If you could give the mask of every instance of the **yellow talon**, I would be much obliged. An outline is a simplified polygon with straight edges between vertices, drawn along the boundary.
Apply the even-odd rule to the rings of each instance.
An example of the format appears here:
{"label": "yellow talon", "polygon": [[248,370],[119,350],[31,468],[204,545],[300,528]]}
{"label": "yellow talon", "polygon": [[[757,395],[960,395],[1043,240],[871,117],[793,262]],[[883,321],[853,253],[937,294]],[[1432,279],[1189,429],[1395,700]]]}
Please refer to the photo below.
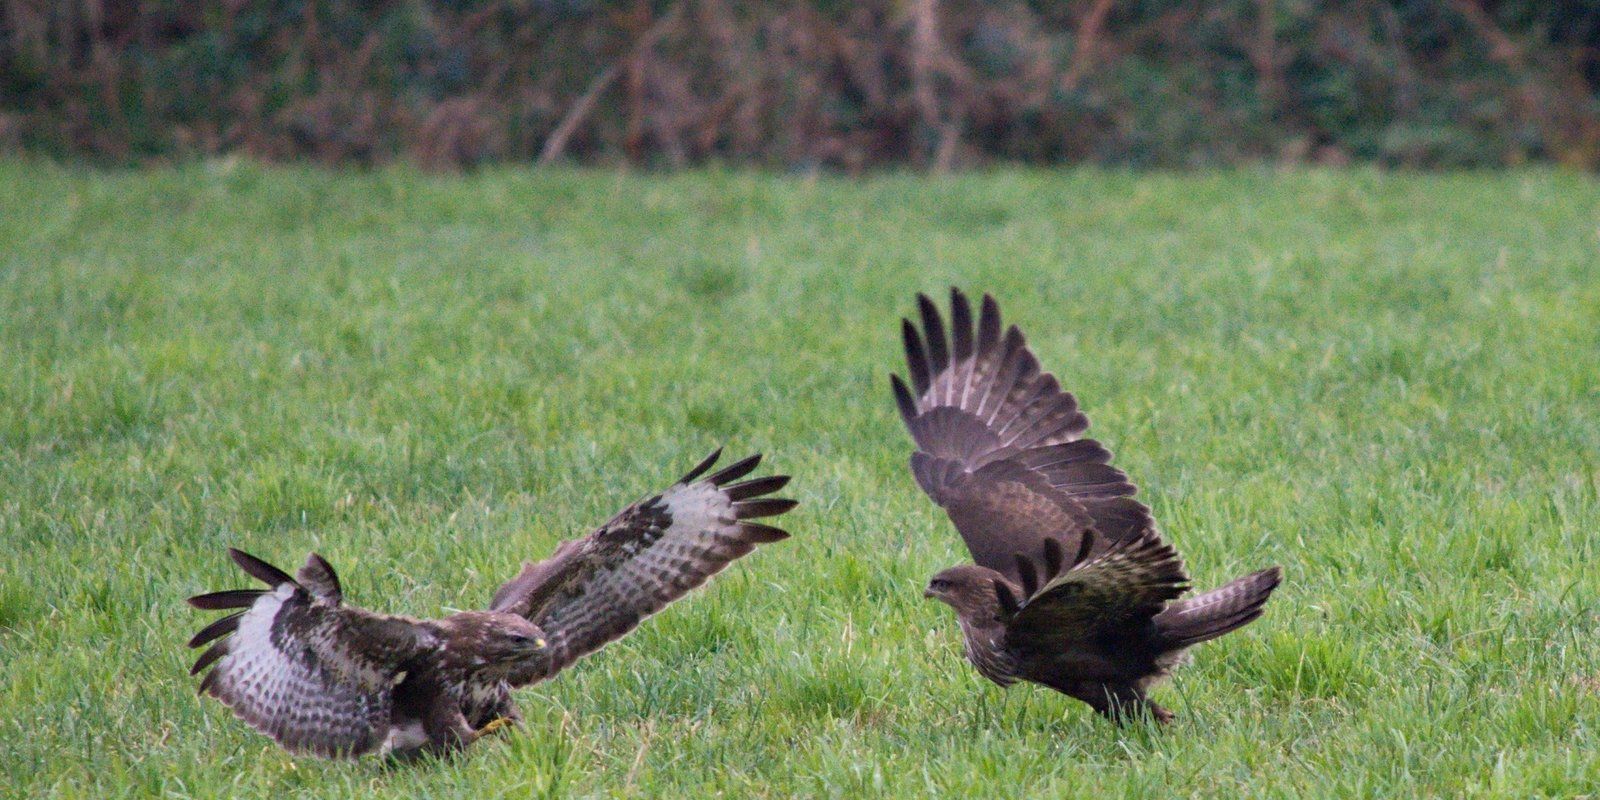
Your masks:
{"label": "yellow talon", "polygon": [[484,736],[494,732],[502,728],[512,725],[513,721],[509,718],[505,717],[498,717],[481,727],[478,732],[478,736]]}

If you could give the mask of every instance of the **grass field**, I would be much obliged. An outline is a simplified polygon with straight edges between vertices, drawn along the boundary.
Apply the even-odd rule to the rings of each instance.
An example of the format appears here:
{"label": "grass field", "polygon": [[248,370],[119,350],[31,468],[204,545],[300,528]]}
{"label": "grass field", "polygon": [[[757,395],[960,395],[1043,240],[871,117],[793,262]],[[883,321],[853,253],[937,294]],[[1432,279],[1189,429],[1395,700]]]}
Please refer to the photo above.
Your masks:
{"label": "grass field", "polygon": [[[1145,175],[1090,171],[839,181],[705,172],[671,177],[504,169],[451,178],[398,170],[346,175],[225,163],[149,173],[102,173],[3,161],[0,168],[0,680],[0,792],[22,797],[980,796],[985,797],[1573,796],[1600,791],[1600,183],[1551,172],[1437,176],[1336,172]],[[1203,587],[1278,562],[1288,577],[1261,622],[1197,650],[1194,664],[1156,694],[1181,717],[1170,730],[1114,729],[1075,702],[1031,686],[999,691],[965,665],[949,609],[920,598],[927,575],[964,557],[952,528],[914,486],[885,374],[900,367],[896,324],[916,293],[956,285],[993,294],[1087,411]],[[340,568],[353,603],[424,616],[479,606],[514,568],[667,483],[720,442],[794,474],[793,540],[763,550],[617,645],[519,696],[528,724],[453,761],[405,767],[292,759],[194,689],[183,641],[209,618],[182,605],[188,594],[244,584],[222,549],[232,544],[292,566],[314,547]]]}

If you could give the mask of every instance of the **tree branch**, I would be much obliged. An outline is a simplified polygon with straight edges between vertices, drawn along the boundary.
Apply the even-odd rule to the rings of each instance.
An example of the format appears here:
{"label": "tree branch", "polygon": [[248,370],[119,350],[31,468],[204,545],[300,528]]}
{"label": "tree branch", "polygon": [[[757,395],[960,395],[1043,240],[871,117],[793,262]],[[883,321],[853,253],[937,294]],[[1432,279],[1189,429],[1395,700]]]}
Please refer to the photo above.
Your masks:
{"label": "tree branch", "polygon": [[546,139],[536,163],[541,166],[551,164],[562,156],[570,139],[591,114],[599,99],[621,73],[622,65],[638,57],[653,47],[680,17],[681,3],[674,6],[645,31],[626,54],[593,78],[583,93]]}

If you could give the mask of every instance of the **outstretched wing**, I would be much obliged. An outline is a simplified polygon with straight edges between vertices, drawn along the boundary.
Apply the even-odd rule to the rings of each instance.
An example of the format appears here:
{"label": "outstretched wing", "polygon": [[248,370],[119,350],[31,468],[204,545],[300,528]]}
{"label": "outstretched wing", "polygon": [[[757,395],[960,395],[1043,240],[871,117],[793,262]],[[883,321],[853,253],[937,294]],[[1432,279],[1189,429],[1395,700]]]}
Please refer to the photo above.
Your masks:
{"label": "outstretched wing", "polygon": [[903,335],[911,383],[891,377],[898,408],[919,449],[910,462],[919,486],[946,510],[978,564],[1016,579],[1014,553],[1038,553],[1046,540],[1090,527],[1100,532],[1105,545],[1134,535],[1151,524],[1148,508],[1131,498],[1137,489],[1123,472],[1110,465],[1111,453],[1094,440],[1081,438],[1089,424],[1072,394],[1061,390],[1055,376],[1042,372],[1018,327],[1003,328],[994,298],[985,294],[975,326],[967,296],[952,288],[950,333],[931,299],[917,295],[922,329],[903,319]]}
{"label": "outstretched wing", "polygon": [[1008,628],[1014,641],[1047,652],[1058,652],[1072,642],[1091,638],[1100,633],[1130,630],[1159,614],[1168,602],[1188,590],[1188,579],[1179,555],[1152,530],[1146,529],[1135,537],[1118,541],[1093,556],[1087,555],[1097,549],[1094,531],[1085,531],[1075,543],[1078,556],[1068,563],[1062,556],[1061,546],[1053,541],[1043,548],[1044,560],[1016,556],[1023,599],[1015,598],[1003,583],[995,584],[1003,607],[1012,614]]}
{"label": "outstretched wing", "polygon": [[380,747],[389,729],[392,687],[405,661],[433,647],[432,637],[404,618],[382,616],[343,605],[338,579],[331,566],[314,553],[295,578],[249,554],[229,548],[237,565],[272,588],[225,591],[191,597],[189,603],[199,609],[242,609],[209,624],[189,641],[190,648],[213,643],[194,664],[191,675],[215,665],[200,682],[200,691],[219,699],[241,718],[291,751],[330,757],[358,755]]}
{"label": "outstretched wing", "polygon": [[754,455],[700,480],[720,455],[719,449],[666,491],[630,506],[588,537],[563,543],[546,562],[525,565],[521,573],[497,591],[490,610],[520,614],[541,628],[549,645],[548,660],[530,664],[512,676],[512,684],[520,685],[546,679],[583,656],[624,635],[646,619],[759,545],[787,538],[789,533],[753,520],[790,511],[796,501],[767,496],[788,484],[789,476],[776,475],[733,483],[753,471],[762,457]]}

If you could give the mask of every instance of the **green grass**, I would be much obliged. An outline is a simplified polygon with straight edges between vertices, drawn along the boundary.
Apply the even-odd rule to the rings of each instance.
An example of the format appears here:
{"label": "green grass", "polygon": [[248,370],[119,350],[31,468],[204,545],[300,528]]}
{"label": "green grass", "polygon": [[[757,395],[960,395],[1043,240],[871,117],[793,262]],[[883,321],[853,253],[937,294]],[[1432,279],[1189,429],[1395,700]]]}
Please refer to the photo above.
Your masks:
{"label": "green grass", "polygon": [[[508,169],[450,178],[399,170],[347,175],[226,163],[149,173],[104,173],[4,161],[0,168],[0,620],[0,794],[72,797],[982,796],[1005,797],[1575,796],[1600,787],[1600,184],[1552,172],[1433,176],[1346,172],[1161,174],[1008,172],[935,180],[890,175],[859,182],[711,173],[667,177]],[[963,663],[951,613],[919,597],[927,575],[964,557],[949,523],[914,487],[885,374],[900,367],[896,325],[916,290],[991,290],[1082,404],[1204,586],[1277,562],[1288,575],[1262,622],[1208,646],[1157,697],[1181,716],[1171,730],[1114,729],[1076,703],[1033,686],[998,691]],[[454,761],[409,767],[293,760],[193,689],[183,642],[206,618],[181,604],[188,594],[241,584],[222,549],[235,544],[291,566],[314,547],[340,568],[353,603],[422,616],[481,606],[503,577],[672,478],[722,442],[794,474],[793,540],[767,549],[557,680],[519,692],[527,725]]]}

